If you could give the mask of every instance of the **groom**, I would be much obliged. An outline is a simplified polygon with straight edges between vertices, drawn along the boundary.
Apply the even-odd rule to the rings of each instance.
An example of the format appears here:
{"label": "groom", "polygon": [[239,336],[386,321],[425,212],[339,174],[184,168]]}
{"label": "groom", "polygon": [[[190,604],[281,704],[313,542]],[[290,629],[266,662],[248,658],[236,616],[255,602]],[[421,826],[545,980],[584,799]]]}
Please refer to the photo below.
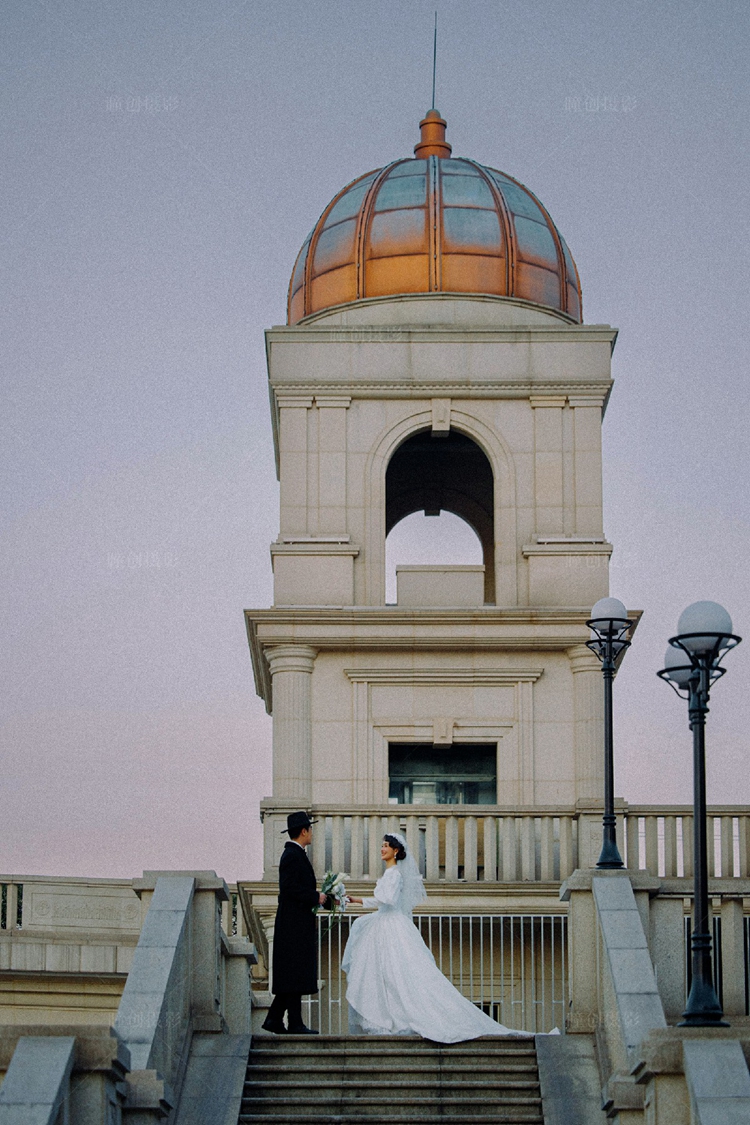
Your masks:
{"label": "groom", "polygon": [[[287,831],[290,838],[285,845],[279,864],[279,892],[273,944],[273,1000],[266,1019],[262,1026],[264,1030],[279,1034],[319,1034],[305,1026],[302,1019],[301,1003],[302,995],[318,993],[317,938],[314,907],[326,905],[326,896],[317,890],[314,871],[305,850],[312,840],[312,824],[307,813],[300,810],[287,816]],[[287,1026],[282,1020],[287,1012]]]}

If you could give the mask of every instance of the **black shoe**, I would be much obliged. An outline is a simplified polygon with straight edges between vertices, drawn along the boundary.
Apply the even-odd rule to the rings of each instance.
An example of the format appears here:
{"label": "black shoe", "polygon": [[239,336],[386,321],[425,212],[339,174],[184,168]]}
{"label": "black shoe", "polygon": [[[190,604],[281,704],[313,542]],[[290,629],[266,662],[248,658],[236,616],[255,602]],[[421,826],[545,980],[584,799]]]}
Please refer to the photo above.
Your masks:
{"label": "black shoe", "polygon": [[288,1034],[289,1032],[287,1028],[281,1020],[274,1020],[268,1017],[267,1017],[262,1026],[263,1030],[276,1034]]}
{"label": "black shoe", "polygon": [[303,1023],[289,1028],[287,1033],[297,1035],[303,1034],[312,1035],[318,1035],[319,1031],[306,1027]]}

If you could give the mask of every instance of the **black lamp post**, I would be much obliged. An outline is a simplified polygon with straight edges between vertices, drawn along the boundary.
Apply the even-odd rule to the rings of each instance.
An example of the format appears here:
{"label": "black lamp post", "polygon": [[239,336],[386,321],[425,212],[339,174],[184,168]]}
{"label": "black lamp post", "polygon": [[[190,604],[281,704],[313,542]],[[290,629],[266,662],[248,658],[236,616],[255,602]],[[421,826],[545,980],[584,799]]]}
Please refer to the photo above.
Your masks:
{"label": "black lamp post", "polygon": [[692,940],[692,983],[681,1026],[728,1026],[723,1020],[723,1011],[713,984],[711,949],[712,941],[709,925],[708,904],[707,831],[705,754],[705,724],[711,685],[727,671],[720,664],[726,652],[740,643],[741,637],[732,634],[732,623],[728,613],[718,603],[704,601],[691,604],[682,614],[678,623],[678,634],[670,639],[663,670],[656,674],[668,682],[681,697],[688,700],[689,722],[693,735],[694,801],[694,902]]}
{"label": "black lamp post", "polygon": [[592,617],[587,623],[593,634],[587,645],[601,661],[604,684],[604,749],[605,755],[603,841],[601,853],[597,864],[598,868],[620,868],[624,866],[616,841],[616,819],[614,808],[613,712],[612,707],[612,685],[616,670],[625,650],[630,644],[626,636],[633,623],[627,616],[627,612],[622,602],[614,598],[602,598],[592,608]]}

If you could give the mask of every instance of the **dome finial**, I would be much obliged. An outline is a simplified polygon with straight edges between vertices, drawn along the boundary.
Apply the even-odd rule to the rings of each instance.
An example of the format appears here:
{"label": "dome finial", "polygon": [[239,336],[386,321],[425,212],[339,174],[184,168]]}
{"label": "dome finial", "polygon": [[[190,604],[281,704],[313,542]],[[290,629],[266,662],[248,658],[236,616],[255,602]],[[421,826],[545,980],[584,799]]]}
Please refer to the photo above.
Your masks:
{"label": "dome finial", "polygon": [[415,157],[420,158],[435,156],[444,158],[451,157],[452,147],[445,138],[447,124],[437,109],[433,107],[420,122],[421,137],[420,141],[414,148]]}
{"label": "dome finial", "polygon": [[424,158],[431,156],[446,158],[451,156],[452,146],[445,140],[446,122],[441,116],[435,105],[437,40],[437,10],[434,21],[432,87],[432,96],[431,107],[420,123],[421,135],[420,141],[414,148],[415,157]]}

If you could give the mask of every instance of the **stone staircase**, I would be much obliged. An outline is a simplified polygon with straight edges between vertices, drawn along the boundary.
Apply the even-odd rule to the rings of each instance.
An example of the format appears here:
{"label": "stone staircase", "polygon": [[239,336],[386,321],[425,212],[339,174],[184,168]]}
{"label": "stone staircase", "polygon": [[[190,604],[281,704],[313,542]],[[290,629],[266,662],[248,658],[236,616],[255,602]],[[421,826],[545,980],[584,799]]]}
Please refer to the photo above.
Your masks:
{"label": "stone staircase", "polygon": [[544,1125],[534,1040],[490,1037],[454,1045],[436,1044],[418,1037],[271,1037],[254,1037],[250,1053],[238,1125],[346,1125],[366,1119],[369,1125],[400,1125],[413,1122],[439,1121],[444,1125]]}

